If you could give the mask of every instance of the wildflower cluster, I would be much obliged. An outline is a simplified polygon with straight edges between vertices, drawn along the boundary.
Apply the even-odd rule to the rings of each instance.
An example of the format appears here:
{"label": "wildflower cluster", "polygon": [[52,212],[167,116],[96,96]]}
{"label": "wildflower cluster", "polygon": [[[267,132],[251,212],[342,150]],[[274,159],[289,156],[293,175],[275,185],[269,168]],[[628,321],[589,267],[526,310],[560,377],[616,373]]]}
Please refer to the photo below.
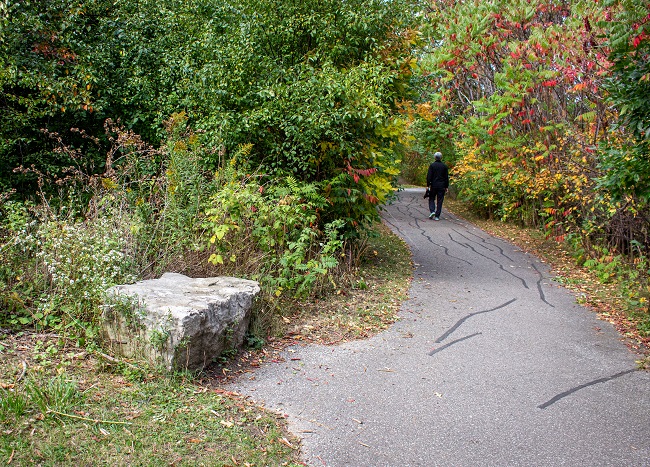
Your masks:
{"label": "wildflower cluster", "polygon": [[[131,261],[125,253],[126,246],[116,225],[107,218],[98,218],[91,221],[77,221],[68,219],[26,220],[14,232],[8,231],[5,255],[7,261],[14,264],[12,274],[5,279],[4,289],[13,284],[11,294],[6,291],[5,303],[12,313],[8,318],[8,324],[31,324],[39,326],[60,327],[71,322],[90,322],[106,289],[115,284],[134,281],[135,277],[131,271]],[[13,296],[14,302],[8,301]]]}
{"label": "wildflower cluster", "polygon": [[134,280],[129,271],[129,258],[123,253],[125,248],[114,227],[109,220],[100,218],[91,223],[85,222],[66,223],[62,222],[51,222],[43,225],[32,237],[40,247],[36,255],[46,268],[51,289],[66,288],[67,292],[85,300],[92,300],[108,287],[117,283]]}

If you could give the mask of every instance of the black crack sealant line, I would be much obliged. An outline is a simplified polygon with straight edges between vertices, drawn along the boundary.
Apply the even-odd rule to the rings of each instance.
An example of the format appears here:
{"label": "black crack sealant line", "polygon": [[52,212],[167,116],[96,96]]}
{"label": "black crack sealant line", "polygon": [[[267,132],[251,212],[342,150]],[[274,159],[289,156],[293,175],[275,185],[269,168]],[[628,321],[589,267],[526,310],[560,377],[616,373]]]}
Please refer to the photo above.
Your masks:
{"label": "black crack sealant line", "polygon": [[[503,249],[501,247],[494,243],[489,242],[485,239],[484,238],[469,231],[466,232],[466,233],[473,236],[478,238],[481,242],[494,247],[498,249],[501,255],[510,261],[514,263],[515,261],[505,254]],[[470,239],[466,237],[462,234],[454,229],[453,228],[454,231],[465,238],[469,241],[471,241]],[[484,246],[484,248],[488,249],[489,251],[493,251],[488,248]]]}
{"label": "black crack sealant line", "polygon": [[392,227],[392,230],[405,240],[408,240],[411,245],[414,244],[414,243],[409,235],[407,234],[399,227],[392,222],[386,217],[382,217],[382,219],[388,226]]}
{"label": "black crack sealant line", "polygon": [[518,299],[514,298],[511,300],[491,309],[471,313],[462,318],[453,326],[437,339],[436,338],[435,343],[440,343],[449,337],[453,333],[466,321],[470,318],[475,316],[481,314],[492,312],[506,307],[516,301]]}
{"label": "black crack sealant line", "polygon": [[[455,233],[469,242],[474,243],[480,246],[493,253],[494,253],[494,250],[469,238],[462,233],[456,229],[450,229]],[[479,239],[483,240],[482,244],[483,243],[486,243],[480,236]]]}
{"label": "black crack sealant line", "polygon": [[[412,218],[417,222],[420,217],[427,217],[429,215],[425,213],[429,210],[425,208],[416,203],[410,202],[405,205],[408,215]],[[412,209],[414,204],[416,204],[416,209]],[[412,201],[416,198],[411,198]],[[419,223],[417,227],[420,227]],[[399,210],[399,206],[397,209]]]}
{"label": "black crack sealant line", "polygon": [[542,286],[542,282],[544,278],[541,272],[537,267],[535,263],[531,263],[532,266],[539,275],[540,277],[538,281],[537,282],[537,286],[540,297],[541,300],[548,305],[554,308],[554,305],[553,305],[546,300],[544,292]]}
{"label": "black crack sealant line", "polygon": [[396,208],[397,212],[403,215],[404,217],[405,218],[401,220],[406,220],[408,221],[408,225],[413,225],[412,221],[416,219],[416,216],[413,215],[407,205],[405,213],[401,206],[396,206]]}
{"label": "black crack sealant line", "polygon": [[598,384],[604,383],[623,376],[630,373],[637,371],[637,369],[630,369],[608,377],[601,378],[581,385],[561,393],[557,395],[548,401],[538,406],[539,409],[545,409],[550,406],[554,404],[560,400],[582,389]]}
{"label": "black crack sealant line", "polygon": [[472,266],[472,263],[462,258],[457,257],[449,253],[449,248],[443,245],[434,242],[430,235],[427,234],[425,229],[421,227],[419,222],[416,218],[415,222],[422,236],[426,238],[428,242],[435,246],[443,249],[446,256],[463,262],[471,266]]}
{"label": "black crack sealant line", "polygon": [[479,332],[473,334],[454,340],[440,347],[436,348],[429,352],[428,356],[432,356],[437,353],[457,343],[464,341],[482,334],[483,333]]}
{"label": "black crack sealant line", "polygon": [[521,281],[523,285],[526,289],[530,289],[524,279],[509,271],[504,268],[502,264],[490,257],[483,254],[479,252],[469,244],[464,244],[454,239],[451,234],[448,234],[450,239],[455,243],[459,245],[464,247],[469,248],[473,251],[478,255],[493,262],[498,265],[499,268],[506,273]]}

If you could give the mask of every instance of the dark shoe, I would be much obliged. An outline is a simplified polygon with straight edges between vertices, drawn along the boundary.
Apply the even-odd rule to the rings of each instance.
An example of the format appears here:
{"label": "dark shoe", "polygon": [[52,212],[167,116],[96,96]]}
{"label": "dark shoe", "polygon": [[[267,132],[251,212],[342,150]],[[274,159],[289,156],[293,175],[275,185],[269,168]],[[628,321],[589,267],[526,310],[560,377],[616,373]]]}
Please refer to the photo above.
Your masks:
{"label": "dark shoe", "polygon": [[429,218],[430,219],[432,219],[434,217],[435,213],[431,212],[433,213],[430,213]]}

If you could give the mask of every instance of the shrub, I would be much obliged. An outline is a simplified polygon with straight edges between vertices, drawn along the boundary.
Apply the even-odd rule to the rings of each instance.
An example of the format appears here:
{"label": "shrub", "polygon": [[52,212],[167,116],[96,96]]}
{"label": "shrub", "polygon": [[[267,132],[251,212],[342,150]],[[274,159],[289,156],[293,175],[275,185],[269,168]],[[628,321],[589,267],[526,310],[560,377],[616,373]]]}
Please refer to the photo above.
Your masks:
{"label": "shrub", "polygon": [[[328,272],[338,264],[336,254],[343,246],[341,234],[343,220],[335,220],[320,227],[319,216],[326,204],[326,199],[320,194],[317,185],[300,183],[292,177],[287,177],[272,183],[260,184],[261,177],[257,175],[243,175],[234,166],[237,160],[233,160],[231,165],[219,174],[220,190],[212,197],[206,224],[212,233],[210,241],[214,249],[209,260],[222,271],[236,271],[260,282],[263,287],[279,295],[285,290],[297,295],[304,295],[327,279]],[[247,148],[243,148],[240,156],[244,157]]]}

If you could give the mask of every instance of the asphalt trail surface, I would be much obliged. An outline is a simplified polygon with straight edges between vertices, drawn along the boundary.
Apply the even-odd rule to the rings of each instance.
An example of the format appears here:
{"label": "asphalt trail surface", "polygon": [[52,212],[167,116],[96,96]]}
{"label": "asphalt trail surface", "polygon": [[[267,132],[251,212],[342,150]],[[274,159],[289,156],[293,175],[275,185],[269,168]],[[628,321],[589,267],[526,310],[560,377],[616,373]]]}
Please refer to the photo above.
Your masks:
{"label": "asphalt trail surface", "polygon": [[335,346],[291,347],[284,352],[285,362],[268,364],[237,381],[231,388],[274,410],[288,415],[290,430],[301,438],[305,463],[315,466],[650,466],[650,374],[636,369],[635,357],[609,322],[598,320],[594,313],[578,305],[573,294],[552,281],[547,265],[507,242],[492,236],[444,210],[441,221],[430,221],[422,190],[406,189],[384,214],[384,221],[412,248],[415,271],[409,299],[403,304],[398,323],[374,338]]}

